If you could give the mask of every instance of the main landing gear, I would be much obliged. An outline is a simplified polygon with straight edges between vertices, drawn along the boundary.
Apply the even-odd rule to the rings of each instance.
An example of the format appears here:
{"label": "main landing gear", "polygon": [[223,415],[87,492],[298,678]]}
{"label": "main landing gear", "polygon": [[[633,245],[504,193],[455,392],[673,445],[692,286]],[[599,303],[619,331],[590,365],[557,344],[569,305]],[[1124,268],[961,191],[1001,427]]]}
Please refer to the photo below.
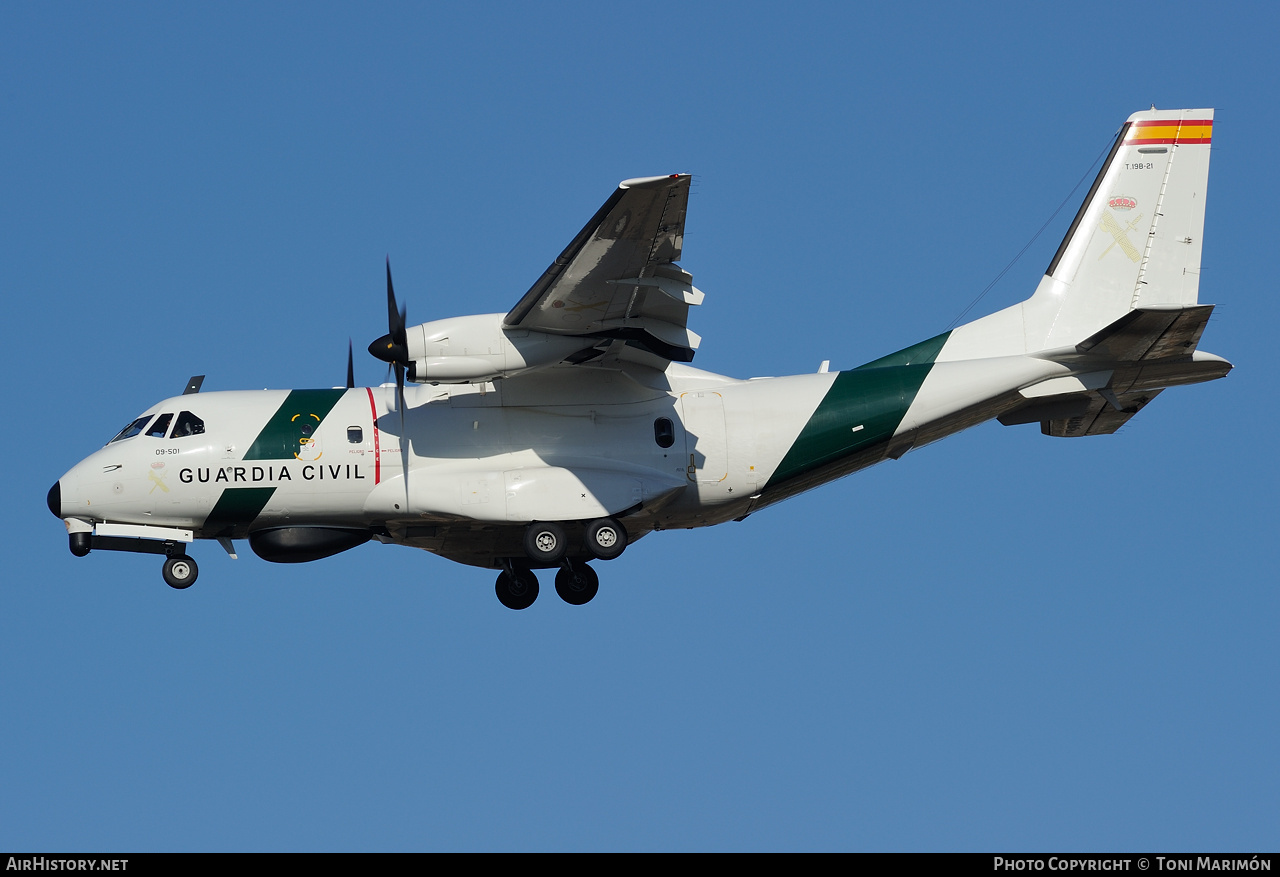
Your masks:
{"label": "main landing gear", "polygon": [[509,609],[518,610],[528,608],[536,599],[539,593],[539,584],[536,576],[530,569],[510,566],[497,577],[495,589],[499,601]]}
{"label": "main landing gear", "polygon": [[[598,592],[599,578],[595,571],[583,560],[565,560],[555,576],[555,590],[563,600],[572,605],[582,605],[590,601]],[[537,577],[531,569],[512,564],[498,575],[495,586],[495,592],[500,602],[509,609],[518,610],[528,608],[536,600],[540,589]]]}
{"label": "main landing gear", "polygon": [[[506,607],[517,610],[528,608],[536,599],[540,590],[537,577],[528,564],[542,568],[560,566],[555,576],[555,588],[560,597],[570,605],[584,605],[598,593],[599,579],[597,574],[588,564],[586,559],[568,557],[569,543],[564,525],[553,522],[534,522],[527,527],[523,541],[527,559],[508,561],[496,581],[495,590],[499,600]],[[628,544],[628,535],[622,524],[613,518],[600,518],[586,523],[583,532],[583,547],[590,559],[611,560],[621,555]]]}
{"label": "main landing gear", "polygon": [[572,605],[584,605],[596,595],[599,587],[599,578],[595,571],[585,562],[567,562],[557,572],[555,578],[555,587],[558,594],[564,601]]}

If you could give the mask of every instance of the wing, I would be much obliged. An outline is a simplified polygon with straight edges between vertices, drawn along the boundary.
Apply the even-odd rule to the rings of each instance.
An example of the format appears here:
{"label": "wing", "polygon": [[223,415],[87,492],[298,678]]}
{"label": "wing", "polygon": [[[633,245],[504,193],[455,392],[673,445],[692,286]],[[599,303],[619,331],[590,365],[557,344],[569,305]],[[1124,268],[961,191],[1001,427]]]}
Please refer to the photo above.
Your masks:
{"label": "wing", "polygon": [[704,295],[692,286],[692,276],[675,264],[681,255],[690,182],[688,173],[625,180],[504,319],[504,327],[622,342],[668,360],[689,362],[701,339],[687,328],[688,307],[700,304]]}

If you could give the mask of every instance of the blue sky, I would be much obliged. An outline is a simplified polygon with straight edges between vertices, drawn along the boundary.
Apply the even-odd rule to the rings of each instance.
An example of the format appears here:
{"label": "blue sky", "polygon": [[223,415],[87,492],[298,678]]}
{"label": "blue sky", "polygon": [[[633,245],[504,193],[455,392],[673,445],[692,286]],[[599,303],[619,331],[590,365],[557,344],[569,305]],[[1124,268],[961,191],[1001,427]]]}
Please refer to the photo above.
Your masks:
{"label": "blue sky", "polygon": [[[951,4],[481,4],[438,11],[421,4],[6,4],[0,7],[0,271],[6,404],[0,613],[0,848],[40,850],[1274,850],[1280,837],[1276,463],[1274,237],[1277,15],[1271,5]],[[1200,345],[1238,366],[1226,380],[1167,392],[1116,436],[1064,441],[990,423],[719,529],[655,534],[602,568],[600,596],[580,609],[545,595],[525,613],[500,607],[489,574],[408,549],[370,544],[314,565],[280,566],[199,544],[200,582],[186,593],[164,587],[154,558],[100,552],[77,560],[43,502],[48,485],[136,414],[204,372],[206,390],[340,385],[349,336],[358,350],[386,330],[381,265],[389,253],[412,321],[509,309],[623,177],[695,173],[683,262],[708,297],[691,322],[704,339],[695,365],[738,377],[853,366],[944,330],[1052,214],[1130,113],[1151,105],[1217,108],[1200,300],[1220,305]],[[1074,214],[1075,199],[970,316],[1029,296]],[[380,383],[383,364],[359,356],[357,381]]]}

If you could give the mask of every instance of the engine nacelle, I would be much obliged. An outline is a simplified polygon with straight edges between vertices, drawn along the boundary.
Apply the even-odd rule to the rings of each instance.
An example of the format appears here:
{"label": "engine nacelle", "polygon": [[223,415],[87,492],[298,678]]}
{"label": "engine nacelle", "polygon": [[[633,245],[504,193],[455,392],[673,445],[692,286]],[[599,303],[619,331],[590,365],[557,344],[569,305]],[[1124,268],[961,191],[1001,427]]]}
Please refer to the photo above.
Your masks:
{"label": "engine nacelle", "polygon": [[485,314],[438,320],[406,328],[407,345],[410,362],[408,376],[410,380],[421,383],[464,383],[483,382],[558,363],[572,354],[595,345],[596,339],[577,336],[564,336],[503,327],[504,314]]}

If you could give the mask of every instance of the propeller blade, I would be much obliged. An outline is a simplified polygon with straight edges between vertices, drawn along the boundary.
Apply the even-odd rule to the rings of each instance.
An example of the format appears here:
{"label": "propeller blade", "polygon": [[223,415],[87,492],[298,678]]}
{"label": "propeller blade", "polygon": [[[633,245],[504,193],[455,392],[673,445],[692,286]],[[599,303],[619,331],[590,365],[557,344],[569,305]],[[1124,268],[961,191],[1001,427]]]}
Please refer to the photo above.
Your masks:
{"label": "propeller blade", "polygon": [[[388,255],[386,263],[388,323],[388,333],[370,344],[368,350],[376,358],[387,363],[389,370],[394,370],[396,387],[395,401],[400,423],[400,441],[402,469],[405,486],[405,509],[409,508],[409,438],[407,434],[405,410],[407,406],[405,394],[405,384],[406,368],[410,363],[407,345],[407,307],[397,304]],[[349,356],[349,385],[351,380]]]}
{"label": "propeller blade", "polygon": [[402,305],[398,307],[394,292],[391,271],[388,256],[386,264],[387,281],[388,333],[372,342],[368,348],[371,355],[385,362],[407,364],[408,360],[406,325],[407,321],[407,308]]}
{"label": "propeller blade", "polygon": [[354,373],[352,340],[349,337],[346,389],[353,389],[355,386]]}
{"label": "propeller blade", "polygon": [[397,310],[397,303],[394,292],[392,277],[388,256],[386,262],[388,306],[389,333],[396,344],[403,346],[407,345],[406,330],[407,309],[403,304]]}

